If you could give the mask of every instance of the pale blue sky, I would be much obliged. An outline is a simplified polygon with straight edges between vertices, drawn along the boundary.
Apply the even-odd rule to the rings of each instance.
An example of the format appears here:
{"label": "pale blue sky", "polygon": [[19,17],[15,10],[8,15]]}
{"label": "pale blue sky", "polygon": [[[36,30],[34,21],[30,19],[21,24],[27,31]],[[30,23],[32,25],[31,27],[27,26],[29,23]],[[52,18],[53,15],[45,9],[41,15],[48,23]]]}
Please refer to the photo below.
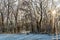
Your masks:
{"label": "pale blue sky", "polygon": [[56,6],[56,7],[60,7],[60,0],[54,0],[54,2]]}

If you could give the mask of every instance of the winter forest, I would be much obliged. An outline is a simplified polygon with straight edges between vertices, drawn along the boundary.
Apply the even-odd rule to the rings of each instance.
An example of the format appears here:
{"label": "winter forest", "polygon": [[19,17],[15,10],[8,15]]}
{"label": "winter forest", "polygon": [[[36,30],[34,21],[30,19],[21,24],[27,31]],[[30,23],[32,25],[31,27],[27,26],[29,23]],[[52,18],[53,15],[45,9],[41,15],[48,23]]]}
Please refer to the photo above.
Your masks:
{"label": "winter forest", "polygon": [[[0,33],[10,33],[14,34],[15,33],[27,33],[25,32],[30,33],[46,33],[50,34],[57,33],[55,34],[60,33],[60,3],[59,5],[60,0],[0,0]],[[58,2],[57,3],[57,1],[58,1]]]}

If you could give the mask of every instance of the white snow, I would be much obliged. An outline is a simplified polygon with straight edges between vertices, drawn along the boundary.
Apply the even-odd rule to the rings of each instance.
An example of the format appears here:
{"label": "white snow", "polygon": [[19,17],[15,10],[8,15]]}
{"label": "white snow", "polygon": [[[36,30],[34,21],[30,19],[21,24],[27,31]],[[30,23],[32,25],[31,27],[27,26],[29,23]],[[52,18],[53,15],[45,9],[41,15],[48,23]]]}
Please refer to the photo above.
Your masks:
{"label": "white snow", "polygon": [[[44,34],[27,34],[29,35],[23,34],[0,34],[0,40],[52,40],[52,35]],[[59,39],[60,37],[60,36],[58,37]],[[56,37],[55,35],[54,38]]]}

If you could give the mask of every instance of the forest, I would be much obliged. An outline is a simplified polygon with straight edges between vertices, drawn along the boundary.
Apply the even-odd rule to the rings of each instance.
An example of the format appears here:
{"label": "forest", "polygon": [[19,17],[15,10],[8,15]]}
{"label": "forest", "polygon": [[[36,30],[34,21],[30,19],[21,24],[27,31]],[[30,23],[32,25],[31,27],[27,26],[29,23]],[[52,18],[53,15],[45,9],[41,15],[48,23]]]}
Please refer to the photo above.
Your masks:
{"label": "forest", "polygon": [[[60,6],[56,4],[54,0],[0,0],[0,33],[13,33],[11,34],[18,33],[27,33],[25,32],[30,33],[44,33],[42,34],[46,33],[50,33],[48,34],[53,33],[60,33],[60,29],[59,31],[60,27]],[[59,2],[60,2],[60,1],[59,0]]]}

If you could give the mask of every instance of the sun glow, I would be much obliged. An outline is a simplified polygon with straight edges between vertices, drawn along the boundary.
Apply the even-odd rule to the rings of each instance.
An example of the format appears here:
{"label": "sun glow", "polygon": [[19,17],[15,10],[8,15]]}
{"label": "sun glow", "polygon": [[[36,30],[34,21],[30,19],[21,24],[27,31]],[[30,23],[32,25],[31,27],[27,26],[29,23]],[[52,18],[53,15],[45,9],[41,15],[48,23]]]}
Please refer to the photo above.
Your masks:
{"label": "sun glow", "polygon": [[52,12],[52,16],[55,17],[56,13],[56,10],[53,10]]}
{"label": "sun glow", "polygon": [[56,14],[56,10],[53,10],[52,13],[53,15]]}

